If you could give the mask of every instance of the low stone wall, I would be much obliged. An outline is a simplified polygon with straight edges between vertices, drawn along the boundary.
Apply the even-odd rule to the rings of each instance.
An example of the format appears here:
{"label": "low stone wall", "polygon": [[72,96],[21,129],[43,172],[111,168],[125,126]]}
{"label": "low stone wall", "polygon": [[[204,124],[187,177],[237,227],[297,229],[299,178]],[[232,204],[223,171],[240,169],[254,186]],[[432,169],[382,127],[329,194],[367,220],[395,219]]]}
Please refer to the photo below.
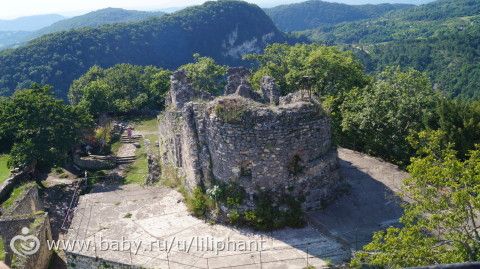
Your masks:
{"label": "low stone wall", "polygon": [[89,170],[96,170],[113,169],[116,165],[116,161],[114,157],[108,158],[96,158],[91,156],[85,157],[80,157],[79,155],[75,155],[73,159],[74,164],[80,168],[82,169]]}
{"label": "low stone wall", "polygon": [[39,197],[37,186],[33,186],[25,190],[25,191],[17,200],[13,202],[12,206],[3,213],[8,216],[17,216],[33,214],[38,211],[43,210],[43,206]]}
{"label": "low stone wall", "polygon": [[13,175],[2,183],[1,185],[0,183],[0,203],[8,199],[13,189],[22,181],[30,178],[30,172],[28,171],[23,171]]}
{"label": "low stone wall", "polygon": [[[49,218],[47,213],[42,212],[40,213],[21,216],[8,216],[0,219],[0,235],[5,243],[6,258],[5,263],[9,266],[16,268],[24,268],[28,269],[33,268],[44,269],[48,268],[50,259],[52,255],[53,251],[48,248],[47,242],[52,240]],[[22,229],[28,228],[28,235],[35,236],[39,241],[39,249],[35,254],[23,256],[16,255],[10,248],[10,242],[15,236],[22,235]]]}
{"label": "low stone wall", "polygon": [[67,268],[74,269],[81,269],[104,268],[127,269],[140,269],[145,267],[141,267],[130,265],[124,264],[102,259],[97,257],[97,258],[90,257],[79,254],[68,252],[66,252],[67,260],[68,261]]}

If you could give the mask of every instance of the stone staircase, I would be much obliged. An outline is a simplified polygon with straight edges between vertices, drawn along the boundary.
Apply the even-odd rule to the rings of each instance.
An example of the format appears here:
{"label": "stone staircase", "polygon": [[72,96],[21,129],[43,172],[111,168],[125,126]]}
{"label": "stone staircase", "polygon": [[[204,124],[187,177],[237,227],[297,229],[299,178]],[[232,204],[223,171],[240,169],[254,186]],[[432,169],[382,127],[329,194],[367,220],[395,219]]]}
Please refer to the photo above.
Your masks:
{"label": "stone staircase", "polygon": [[124,133],[124,134],[121,135],[120,140],[121,143],[128,144],[138,143],[140,140],[142,136],[137,134],[132,136],[131,138],[128,138],[128,135]]}
{"label": "stone staircase", "polygon": [[119,165],[131,164],[131,163],[135,162],[136,158],[136,156],[128,156],[126,157],[116,157],[116,164]]}

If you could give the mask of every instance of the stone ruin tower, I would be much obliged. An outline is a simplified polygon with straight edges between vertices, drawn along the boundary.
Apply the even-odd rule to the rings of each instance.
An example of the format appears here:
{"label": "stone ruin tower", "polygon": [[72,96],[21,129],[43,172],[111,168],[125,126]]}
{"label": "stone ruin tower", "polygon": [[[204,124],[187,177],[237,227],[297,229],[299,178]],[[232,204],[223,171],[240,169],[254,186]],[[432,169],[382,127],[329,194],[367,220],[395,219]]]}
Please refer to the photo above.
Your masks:
{"label": "stone ruin tower", "polygon": [[190,190],[199,185],[210,187],[217,182],[229,183],[234,182],[243,188],[247,195],[246,208],[260,191],[267,191],[280,200],[284,193],[299,198],[305,210],[319,209],[338,195],[339,188],[343,185],[339,173],[339,164],[336,150],[332,145],[330,120],[318,102],[309,98],[307,93],[300,91],[282,98],[273,78],[265,76],[261,82],[261,92],[254,91],[248,82],[249,72],[246,68],[231,68],[228,73],[228,83],[222,96],[213,96],[199,89],[193,88],[184,71],[176,71],[171,78],[171,87],[166,103],[168,109],[160,116],[159,142],[162,166],[173,166],[183,178],[185,186]]}

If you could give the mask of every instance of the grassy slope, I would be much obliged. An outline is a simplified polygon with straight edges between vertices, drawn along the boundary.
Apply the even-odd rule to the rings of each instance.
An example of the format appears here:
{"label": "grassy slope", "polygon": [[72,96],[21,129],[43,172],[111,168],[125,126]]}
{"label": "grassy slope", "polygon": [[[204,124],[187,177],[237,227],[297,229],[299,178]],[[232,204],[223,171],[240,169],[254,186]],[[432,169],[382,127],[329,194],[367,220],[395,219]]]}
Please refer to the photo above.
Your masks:
{"label": "grassy slope", "polygon": [[7,179],[10,174],[10,170],[7,165],[8,157],[7,155],[0,155],[0,184]]}

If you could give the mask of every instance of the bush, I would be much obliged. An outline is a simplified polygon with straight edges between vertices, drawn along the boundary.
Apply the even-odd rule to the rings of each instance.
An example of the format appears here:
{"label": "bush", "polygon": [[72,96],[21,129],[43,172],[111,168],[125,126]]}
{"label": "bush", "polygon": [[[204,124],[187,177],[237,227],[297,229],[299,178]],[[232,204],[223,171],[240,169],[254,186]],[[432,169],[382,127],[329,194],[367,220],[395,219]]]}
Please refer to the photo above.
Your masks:
{"label": "bush", "polygon": [[241,99],[224,99],[214,106],[215,113],[221,120],[227,123],[236,123],[241,121],[246,111],[247,102]]}
{"label": "bush", "polygon": [[239,212],[237,211],[239,210],[233,209],[232,211],[231,209],[227,216],[228,217],[231,224],[237,224],[239,222],[240,218],[241,217]]}
{"label": "bush", "polygon": [[193,191],[192,195],[186,199],[188,209],[197,217],[204,217],[206,214],[209,207],[209,199],[204,192],[201,187],[196,187]]}

